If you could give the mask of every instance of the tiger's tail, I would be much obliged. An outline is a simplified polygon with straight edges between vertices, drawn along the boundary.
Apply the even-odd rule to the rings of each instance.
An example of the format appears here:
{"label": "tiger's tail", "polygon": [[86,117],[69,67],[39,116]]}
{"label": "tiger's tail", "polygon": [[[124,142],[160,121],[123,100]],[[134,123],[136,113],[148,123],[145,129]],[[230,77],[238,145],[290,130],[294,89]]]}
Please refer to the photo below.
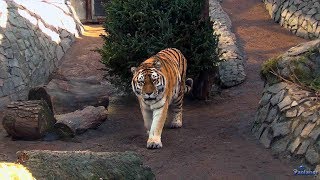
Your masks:
{"label": "tiger's tail", "polygon": [[186,94],[190,93],[193,87],[193,79],[189,78],[188,77],[185,83],[185,94]]}

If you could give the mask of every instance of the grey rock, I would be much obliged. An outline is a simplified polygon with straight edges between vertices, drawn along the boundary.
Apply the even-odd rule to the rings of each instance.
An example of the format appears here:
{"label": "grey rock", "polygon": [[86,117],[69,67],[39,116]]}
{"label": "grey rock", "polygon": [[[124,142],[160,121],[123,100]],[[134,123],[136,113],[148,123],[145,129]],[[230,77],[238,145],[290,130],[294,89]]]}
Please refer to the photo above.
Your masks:
{"label": "grey rock", "polygon": [[292,123],[291,128],[291,132],[292,134],[299,123],[301,121],[297,120],[294,120]]}
{"label": "grey rock", "polygon": [[305,108],[303,106],[299,106],[299,108],[297,116],[299,116],[304,112]]}
{"label": "grey rock", "polygon": [[269,123],[277,120],[278,119],[277,116],[278,112],[277,108],[272,108],[269,112],[267,118],[266,117],[265,122],[268,122]]}
{"label": "grey rock", "polygon": [[309,132],[309,138],[310,136],[313,140],[317,140],[320,134],[320,127],[318,127],[314,128],[311,132],[310,134]]}
{"label": "grey rock", "polygon": [[299,155],[305,154],[307,150],[308,146],[309,148],[310,142],[309,140],[305,140],[303,141],[302,141],[301,145],[298,150],[297,153]]}
{"label": "grey rock", "polygon": [[282,89],[284,90],[279,91],[277,94],[272,97],[270,101],[273,106],[277,104],[283,100],[284,95],[286,91],[287,90]]}
{"label": "grey rock", "polygon": [[304,122],[300,122],[299,124],[294,131],[294,136],[299,136],[301,133],[303,128],[305,127],[306,123]]}
{"label": "grey rock", "polygon": [[271,97],[271,94],[267,93],[264,93],[259,104],[262,106],[266,105],[269,101]]}
{"label": "grey rock", "polygon": [[282,138],[278,140],[273,143],[272,142],[272,147],[271,147],[273,154],[277,154],[281,153],[285,151],[290,141],[290,139],[287,135],[287,137]]}
{"label": "grey rock", "polygon": [[304,128],[302,132],[301,131],[301,136],[305,138],[308,137],[308,136],[313,129],[315,127],[316,123],[308,123]]}
{"label": "grey rock", "polygon": [[308,117],[307,120],[308,121],[315,123],[319,118],[320,117],[316,114],[318,113],[314,113],[314,114]]}
{"label": "grey rock", "polygon": [[292,153],[296,150],[301,143],[301,139],[302,138],[298,137],[289,145],[288,150]]}
{"label": "grey rock", "polygon": [[64,53],[62,47],[61,46],[57,46],[56,53],[57,59],[59,60],[63,57]]}
{"label": "grey rock", "polygon": [[281,90],[287,87],[287,84],[283,82],[279,82],[281,83],[277,83],[269,87],[268,90],[270,92],[276,94]]}
{"label": "grey rock", "polygon": [[278,105],[279,109],[282,110],[286,107],[289,106],[291,106],[289,105],[293,102],[292,101],[289,96],[286,96]]}
{"label": "grey rock", "polygon": [[260,138],[260,142],[267,148],[270,148],[271,140],[272,142],[272,137],[269,133],[269,129],[271,128],[267,127],[264,131]]}
{"label": "grey rock", "polygon": [[310,147],[309,147],[306,153],[306,157],[305,155],[307,161],[311,164],[314,165],[318,164],[319,160],[320,156],[319,158],[319,153],[317,152],[313,146],[312,146]]}
{"label": "grey rock", "polygon": [[287,111],[286,112],[286,117],[289,118],[296,117],[297,115],[298,110],[296,109],[291,109]]}
{"label": "grey rock", "polygon": [[273,126],[272,124],[273,136],[274,137],[288,135],[286,134],[290,133],[290,123],[292,122],[283,122],[281,123],[275,123]]}
{"label": "grey rock", "polygon": [[302,117],[306,117],[305,118],[313,115],[315,113],[310,111],[306,111],[302,113]]}
{"label": "grey rock", "polygon": [[260,121],[261,122],[262,122],[266,119],[269,112],[270,104],[270,103],[266,105],[260,109],[258,114],[258,118]]}

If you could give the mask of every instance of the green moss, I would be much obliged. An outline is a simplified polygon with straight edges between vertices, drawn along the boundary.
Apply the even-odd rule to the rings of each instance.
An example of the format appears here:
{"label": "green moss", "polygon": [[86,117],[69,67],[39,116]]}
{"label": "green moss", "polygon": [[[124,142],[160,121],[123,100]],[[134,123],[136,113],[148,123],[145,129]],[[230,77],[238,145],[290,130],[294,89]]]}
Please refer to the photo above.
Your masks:
{"label": "green moss", "polygon": [[[315,48],[311,48],[303,54],[290,61],[289,67],[292,73],[291,77],[283,77],[290,81],[293,81],[293,83],[298,83],[312,90],[316,91],[320,91],[320,74],[319,65],[315,65],[314,62],[310,62],[318,56],[320,56],[319,48],[317,47],[313,47]],[[279,76],[281,76],[277,66],[278,66],[278,62],[282,60],[282,56],[277,56],[279,57],[272,58],[264,62],[262,66],[261,72],[261,76],[270,84],[276,83],[280,81],[282,80],[277,76],[272,73],[272,71],[279,74]]]}
{"label": "green moss", "polygon": [[262,68],[260,74],[262,78],[266,80],[269,84],[273,84],[278,82],[281,80],[278,77],[271,73],[271,71],[276,71],[277,73],[277,68],[278,60],[279,62],[282,58],[280,55],[279,57],[273,58],[272,58],[268,60],[263,63]]}

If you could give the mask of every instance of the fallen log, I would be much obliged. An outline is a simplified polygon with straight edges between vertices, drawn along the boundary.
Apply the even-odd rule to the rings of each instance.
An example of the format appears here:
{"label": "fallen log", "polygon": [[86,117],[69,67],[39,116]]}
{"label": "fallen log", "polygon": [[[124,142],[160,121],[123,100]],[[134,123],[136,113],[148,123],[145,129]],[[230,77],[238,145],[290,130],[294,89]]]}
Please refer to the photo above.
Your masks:
{"label": "fallen log", "polygon": [[37,180],[48,179],[66,179],[70,180],[87,179],[101,179],[105,180],[110,179],[129,179],[127,180],[143,179],[147,180],[152,179],[156,179],[150,168],[144,166],[140,157],[132,152],[101,152],[79,151],[61,151],[35,150],[33,151],[21,151],[17,152],[18,160],[16,160],[27,168]]}
{"label": "fallen log", "polygon": [[55,117],[57,121],[55,125],[57,129],[61,130],[62,134],[66,134],[68,137],[83,133],[88,129],[95,129],[101,125],[107,118],[108,113],[105,107],[101,106],[97,107],[90,106],[86,107],[82,110],[78,110],[70,113],[58,115],[53,116]]}
{"label": "fallen log", "polygon": [[98,82],[90,79],[86,79],[82,80],[78,79],[69,80],[63,79],[52,79],[47,85],[43,86],[39,86],[31,89],[28,94],[28,100],[45,100],[54,113],[54,114],[58,114],[71,112],[80,109],[84,108],[86,106],[103,106],[107,109],[109,102],[109,96],[107,90],[106,92],[107,87],[102,85]]}
{"label": "fallen log", "polygon": [[52,112],[45,101],[41,100],[35,100],[31,101],[19,101],[10,103],[5,111],[2,123],[3,127],[12,138],[15,139],[33,140],[41,138],[49,132],[53,130],[56,121]]}

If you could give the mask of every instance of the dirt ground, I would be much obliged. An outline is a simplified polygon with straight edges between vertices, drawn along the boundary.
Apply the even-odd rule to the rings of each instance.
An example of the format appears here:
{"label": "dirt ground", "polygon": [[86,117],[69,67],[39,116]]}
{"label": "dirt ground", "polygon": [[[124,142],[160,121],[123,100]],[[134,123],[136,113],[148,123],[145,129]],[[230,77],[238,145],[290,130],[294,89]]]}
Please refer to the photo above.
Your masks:
{"label": "dirt ground", "polygon": [[[184,124],[182,129],[165,129],[162,136],[163,148],[159,150],[146,150],[146,143],[147,137],[144,131],[142,118],[136,99],[127,99],[125,103],[110,103],[109,120],[96,130],[91,130],[82,135],[76,137],[73,142],[57,141],[50,142],[32,141],[13,141],[9,138],[5,137],[6,133],[0,127],[0,160],[15,161],[15,152],[19,150],[41,149],[58,150],[122,151],[135,151],[143,157],[145,164],[151,167],[159,180],[210,179],[293,179],[293,168],[298,167],[285,160],[281,160],[272,156],[271,151],[264,148],[253,136],[250,132],[250,126],[253,121],[263,86],[263,82],[259,76],[260,64],[267,59],[280,54],[289,48],[305,40],[296,37],[271,20],[260,0],[223,0],[222,6],[230,16],[240,45],[247,58],[246,65],[247,81],[239,86],[224,90],[220,95],[215,97],[209,102],[186,101],[184,108]],[[86,35],[76,41],[63,60],[64,64],[60,70],[67,74],[71,72],[69,68],[73,67],[74,73],[84,72],[88,76],[95,74],[101,75],[102,71],[95,71],[103,66],[99,62],[100,58],[98,54],[90,50],[102,46],[102,41],[96,34],[101,33],[101,28],[93,26]],[[78,64],[83,70],[77,69]]]}

